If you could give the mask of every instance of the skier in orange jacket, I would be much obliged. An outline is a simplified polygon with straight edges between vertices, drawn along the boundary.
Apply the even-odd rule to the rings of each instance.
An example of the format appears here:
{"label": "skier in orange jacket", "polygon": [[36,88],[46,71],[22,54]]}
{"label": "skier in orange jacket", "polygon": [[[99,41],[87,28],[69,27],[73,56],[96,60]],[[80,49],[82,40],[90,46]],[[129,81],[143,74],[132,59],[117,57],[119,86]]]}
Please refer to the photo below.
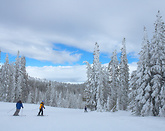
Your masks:
{"label": "skier in orange jacket", "polygon": [[[40,108],[38,109],[40,109],[38,115],[38,116],[43,116],[43,107],[45,109],[43,100],[40,104]],[[40,114],[41,112],[41,115]]]}

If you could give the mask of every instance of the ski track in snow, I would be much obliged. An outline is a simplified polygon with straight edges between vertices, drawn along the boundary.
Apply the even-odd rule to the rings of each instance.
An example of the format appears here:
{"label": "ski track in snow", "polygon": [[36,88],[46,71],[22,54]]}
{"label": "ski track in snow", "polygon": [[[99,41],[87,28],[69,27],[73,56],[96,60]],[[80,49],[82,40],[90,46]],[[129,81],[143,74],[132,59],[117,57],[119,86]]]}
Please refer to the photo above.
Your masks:
{"label": "ski track in snow", "polygon": [[84,113],[84,110],[76,109],[72,109],[60,108],[44,106],[47,108],[44,111],[45,116],[41,117],[37,116],[37,114],[39,110],[39,103],[38,105],[32,104],[23,104],[24,106],[23,111],[22,108],[19,114],[21,115],[19,116],[12,116],[15,111],[15,103],[10,103],[0,102],[1,107],[0,110],[0,131],[55,131],[165,131],[165,118],[163,117],[142,117],[134,116],[129,112],[123,111],[119,111],[114,113],[110,112],[102,112],[104,113],[96,112],[92,112]]}

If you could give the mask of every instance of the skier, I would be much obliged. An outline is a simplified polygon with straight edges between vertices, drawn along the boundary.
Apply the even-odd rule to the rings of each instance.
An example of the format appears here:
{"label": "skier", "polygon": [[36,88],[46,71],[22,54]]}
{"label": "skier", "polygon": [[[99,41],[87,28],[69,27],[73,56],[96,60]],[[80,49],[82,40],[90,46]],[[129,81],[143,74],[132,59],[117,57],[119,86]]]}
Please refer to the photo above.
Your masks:
{"label": "skier", "polygon": [[39,116],[40,116],[40,112],[42,117],[43,115],[43,107],[45,109],[44,105],[44,101],[43,100],[40,104],[40,108],[38,109],[40,109],[38,115]]}
{"label": "skier", "polygon": [[19,100],[16,104],[16,110],[13,116],[20,116],[18,115],[22,106],[23,109],[23,105],[21,100]]}
{"label": "skier", "polygon": [[89,112],[87,110],[87,106],[85,106],[85,108],[84,112]]}

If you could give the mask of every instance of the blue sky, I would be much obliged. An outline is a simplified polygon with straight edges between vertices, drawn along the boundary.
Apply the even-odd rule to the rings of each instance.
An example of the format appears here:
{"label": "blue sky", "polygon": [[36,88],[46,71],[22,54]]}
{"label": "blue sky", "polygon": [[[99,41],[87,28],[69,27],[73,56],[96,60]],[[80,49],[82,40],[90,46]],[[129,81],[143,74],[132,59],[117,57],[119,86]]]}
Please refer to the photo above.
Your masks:
{"label": "blue sky", "polygon": [[[80,65],[84,65],[83,61],[88,61],[91,65],[93,62],[93,52],[89,52],[73,47],[67,46],[63,44],[55,44],[56,47],[55,50],[61,51],[65,50],[66,51],[72,52],[72,54],[77,53],[81,54],[81,56],[79,60],[79,61],[74,62],[70,63],[66,62],[61,64],[54,64],[53,62],[47,61],[42,60],[44,61],[42,61],[35,59],[27,57],[26,58],[26,66],[35,66],[39,67],[48,66],[63,66]],[[7,53],[1,52],[1,62],[3,63],[5,62],[6,54],[8,54],[9,60],[11,61],[9,61],[10,63],[15,62],[16,57],[17,57],[16,55],[12,55],[9,53]],[[105,53],[100,53],[100,61],[102,64],[106,64],[110,62],[111,58],[110,58],[111,56],[109,54]],[[136,55],[136,57],[132,55],[131,54],[133,53],[129,53],[128,55],[127,53],[128,63],[136,62],[138,61],[138,57]],[[117,54],[118,60],[120,60],[120,53]]]}
{"label": "blue sky", "polygon": [[0,0],[0,48],[2,52],[2,63],[4,62],[7,52],[9,55],[10,62],[14,62],[19,49],[20,55],[24,55],[26,57],[27,71],[30,76],[65,82],[84,82],[86,79],[86,67],[83,61],[93,62],[93,53],[95,42],[99,43],[100,51],[100,62],[105,65],[110,62],[110,57],[114,50],[117,50],[118,56],[119,58],[123,38],[126,38],[126,46],[130,71],[130,72],[136,69],[138,59],[137,55],[140,50],[143,36],[143,29],[146,25],[149,39],[151,41],[154,30],[154,23],[156,19],[156,15],[159,9],[164,21],[165,15],[165,0],[140,0],[136,1],[126,0],[72,0],[34,0],[36,1],[28,0],[21,1],[17,0],[12,1],[8,0],[4,1]]}

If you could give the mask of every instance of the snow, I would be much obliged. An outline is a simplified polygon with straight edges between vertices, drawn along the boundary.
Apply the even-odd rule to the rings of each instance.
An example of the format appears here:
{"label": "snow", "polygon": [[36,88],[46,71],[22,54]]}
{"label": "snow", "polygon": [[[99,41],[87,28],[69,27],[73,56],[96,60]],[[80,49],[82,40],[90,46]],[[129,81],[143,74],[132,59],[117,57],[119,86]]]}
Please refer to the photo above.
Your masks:
{"label": "snow", "polygon": [[20,116],[12,116],[15,111],[15,103],[10,103],[0,102],[1,107],[0,110],[0,130],[3,131],[20,131],[18,130],[27,131],[164,131],[165,129],[165,118],[163,117],[140,117],[131,115],[131,113],[127,111],[119,111],[114,113],[110,112],[92,112],[84,113],[84,110],[78,109],[74,109],[58,108],[45,106],[46,108],[44,111],[45,116],[37,116],[39,105],[31,104],[23,104],[24,106],[23,110],[20,111]]}

